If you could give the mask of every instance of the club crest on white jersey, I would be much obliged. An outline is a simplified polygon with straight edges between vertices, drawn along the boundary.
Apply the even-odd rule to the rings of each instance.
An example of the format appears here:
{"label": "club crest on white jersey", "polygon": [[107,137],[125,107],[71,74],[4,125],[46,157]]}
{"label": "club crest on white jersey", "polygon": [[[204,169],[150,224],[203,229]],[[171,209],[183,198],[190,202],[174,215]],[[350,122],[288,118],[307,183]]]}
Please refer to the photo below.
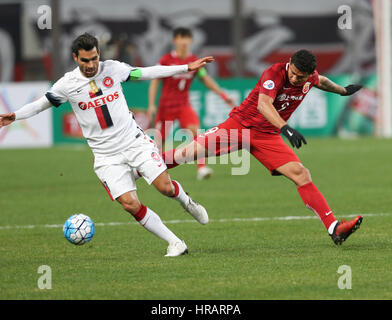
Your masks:
{"label": "club crest on white jersey", "polygon": [[99,63],[98,73],[93,77],[87,78],[82,75],[78,67],[72,71],[67,73],[53,85],[46,95],[49,101],[55,106],[59,106],[68,101],[71,105],[81,128],[84,136],[87,140],[89,145],[96,156],[102,154],[104,155],[116,153],[128,148],[132,145],[138,132],[137,125],[130,112],[122,90],[121,82],[127,81],[129,77],[130,72],[133,68],[128,64],[112,60],[108,60]]}

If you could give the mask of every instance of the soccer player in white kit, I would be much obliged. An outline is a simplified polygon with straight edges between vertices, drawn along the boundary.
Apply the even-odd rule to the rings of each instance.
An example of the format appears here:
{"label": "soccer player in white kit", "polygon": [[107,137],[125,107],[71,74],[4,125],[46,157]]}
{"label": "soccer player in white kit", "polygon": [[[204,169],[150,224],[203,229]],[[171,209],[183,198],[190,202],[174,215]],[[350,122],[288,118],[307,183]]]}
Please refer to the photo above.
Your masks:
{"label": "soccer player in white kit", "polygon": [[95,157],[94,169],[98,177],[113,200],[117,200],[127,212],[131,213],[142,226],[160,238],[168,242],[167,256],[171,257],[181,255],[188,252],[186,244],[164,225],[159,216],[153,211],[145,206],[138,200],[133,170],[137,170],[149,184],[153,184],[161,193],[178,201],[186,211],[202,224],[208,223],[208,216],[205,208],[191,199],[184,191],[179,182],[170,179],[166,166],[159,153],[157,146],[141,129],[130,114],[121,86],[121,82],[132,80],[149,80],[157,78],[169,77],[181,73],[196,70],[208,63],[213,61],[213,57],[206,57],[185,65],[167,66],[157,66],[142,68],[136,68],[122,62],[111,60],[99,61],[100,55],[97,39],[86,32],[74,40],[72,47],[73,58],[78,65],[73,71],[67,73],[55,83],[45,95],[37,100],[24,106],[13,113],[0,114],[0,128],[13,122],[31,117],[53,106],[57,107],[69,100],[84,135]]}

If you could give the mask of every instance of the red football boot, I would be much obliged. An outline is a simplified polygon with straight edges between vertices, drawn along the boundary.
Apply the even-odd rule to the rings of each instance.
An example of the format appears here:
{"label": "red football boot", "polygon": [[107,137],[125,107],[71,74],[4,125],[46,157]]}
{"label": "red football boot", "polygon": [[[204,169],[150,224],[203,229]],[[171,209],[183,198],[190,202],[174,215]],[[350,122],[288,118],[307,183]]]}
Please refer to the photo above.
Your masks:
{"label": "red football boot", "polygon": [[347,221],[344,219],[337,223],[331,236],[332,239],[336,245],[340,245],[354,232],[359,228],[362,222],[363,218],[362,216],[357,216],[357,217],[349,221]]}

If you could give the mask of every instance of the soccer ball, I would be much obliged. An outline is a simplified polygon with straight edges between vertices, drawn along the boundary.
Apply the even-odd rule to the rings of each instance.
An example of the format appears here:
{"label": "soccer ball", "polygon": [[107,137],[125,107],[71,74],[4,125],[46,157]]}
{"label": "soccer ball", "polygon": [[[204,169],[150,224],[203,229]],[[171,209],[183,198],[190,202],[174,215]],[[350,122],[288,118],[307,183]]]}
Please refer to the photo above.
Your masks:
{"label": "soccer ball", "polygon": [[88,242],[93,238],[95,231],[95,227],[94,223],[91,218],[86,215],[82,214],[74,214],[68,218],[65,222],[63,229],[64,235],[67,240],[76,245],[82,245]]}

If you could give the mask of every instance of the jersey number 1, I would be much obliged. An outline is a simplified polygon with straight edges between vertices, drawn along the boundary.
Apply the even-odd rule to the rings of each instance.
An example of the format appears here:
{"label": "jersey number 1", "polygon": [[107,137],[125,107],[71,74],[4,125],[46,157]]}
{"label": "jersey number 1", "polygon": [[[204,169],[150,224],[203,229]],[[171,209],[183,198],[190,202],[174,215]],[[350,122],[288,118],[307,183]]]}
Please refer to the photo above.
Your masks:
{"label": "jersey number 1", "polygon": [[[105,103],[103,106],[97,107],[94,108],[96,114],[100,125],[102,129],[105,129],[109,127],[113,126],[113,122],[109,112],[108,107]],[[90,88],[91,89],[89,92],[90,98],[94,98],[102,95],[103,94],[101,89],[97,87],[95,80],[93,80],[89,82]]]}
{"label": "jersey number 1", "polygon": [[98,120],[102,129],[105,129],[109,127],[113,126],[113,122],[108,109],[107,105],[106,104],[99,107],[97,107],[94,109],[96,113]]}

